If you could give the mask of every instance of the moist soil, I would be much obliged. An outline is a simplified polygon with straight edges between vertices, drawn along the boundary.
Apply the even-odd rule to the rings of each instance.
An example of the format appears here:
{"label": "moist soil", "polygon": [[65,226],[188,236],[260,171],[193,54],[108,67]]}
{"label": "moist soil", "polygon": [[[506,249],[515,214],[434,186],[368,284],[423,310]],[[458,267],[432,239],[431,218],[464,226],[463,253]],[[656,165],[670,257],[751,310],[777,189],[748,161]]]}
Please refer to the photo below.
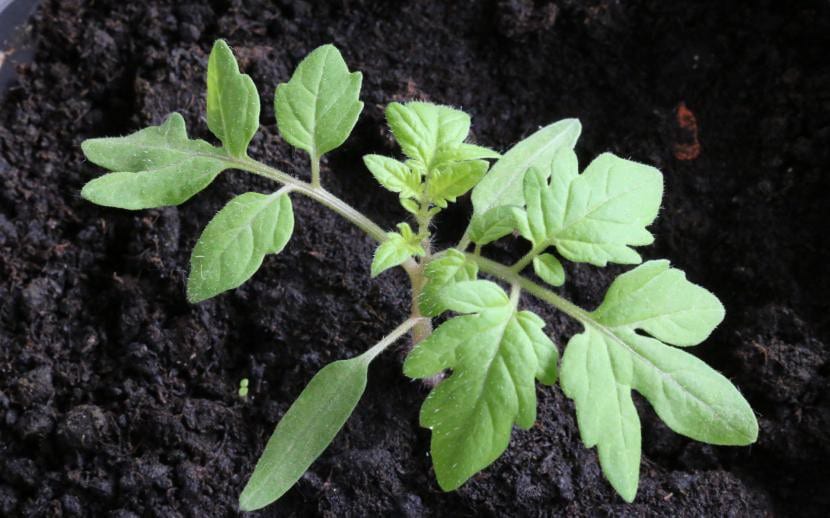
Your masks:
{"label": "moist soil", "polygon": [[[592,1],[372,2],[140,2],[65,0],[43,2],[32,20],[36,52],[0,109],[0,516],[231,516],[237,513],[237,497],[276,422],[315,372],[328,362],[362,352],[403,319],[408,311],[406,277],[397,270],[369,280],[373,243],[348,223],[307,199],[296,198],[296,232],[282,255],[267,257],[261,270],[243,287],[198,305],[186,304],[185,285],[190,250],[206,222],[233,194],[275,187],[241,172],[226,172],[204,193],[180,207],[133,212],[96,207],[78,197],[82,185],[102,171],[83,160],[79,145],[87,137],[126,134],[180,110],[195,136],[211,139],[204,122],[205,66],[213,39],[226,37],[262,93],[262,126],[250,154],[304,178],[308,162],[278,138],[270,105],[274,89],[315,46],[333,41],[352,68],[363,71],[365,109],[351,139],[322,166],[326,186],[388,229],[405,216],[394,195],[383,191],[361,165],[363,153],[398,154],[383,123],[383,107],[390,101],[416,98],[463,107],[473,115],[474,141],[503,150],[544,123],[577,116],[585,128],[576,150],[583,162],[606,150],[661,168],[667,189],[653,246],[642,248],[645,258],[668,258],[724,301],[728,318],[705,344],[692,350],[736,382],[759,415],[760,440],[749,448],[707,446],[672,433],[639,398],[644,437],[641,485],[635,503],[625,504],[602,477],[594,451],[581,446],[572,404],[558,388],[539,388],[539,418],[532,430],[515,432],[502,458],[454,493],[441,492],[430,469],[429,432],[418,427],[418,409],[428,390],[401,375],[402,344],[373,363],[366,395],[334,443],[290,492],[260,516],[514,516],[609,515],[746,516],[785,515],[825,516],[830,506],[830,320],[828,314],[827,165],[830,161],[830,6],[825,2],[639,2]],[[563,295],[591,309],[621,269],[569,265]],[[458,239],[471,206],[465,199],[437,219],[439,245]],[[522,301],[544,317],[560,349],[578,325],[531,298]],[[509,239],[487,253],[501,260],[516,259],[526,250],[520,239]],[[247,400],[236,395],[241,378],[251,380]]]}

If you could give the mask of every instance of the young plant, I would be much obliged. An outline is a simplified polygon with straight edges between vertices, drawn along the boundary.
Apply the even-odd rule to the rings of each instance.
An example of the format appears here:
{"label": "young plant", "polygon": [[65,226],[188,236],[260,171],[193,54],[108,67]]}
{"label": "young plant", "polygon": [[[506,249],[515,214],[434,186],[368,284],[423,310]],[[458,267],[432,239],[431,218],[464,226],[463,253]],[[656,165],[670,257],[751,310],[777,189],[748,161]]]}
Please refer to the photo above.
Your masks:
{"label": "young plant", "polygon": [[[423,102],[391,103],[386,110],[388,124],[405,157],[364,156],[365,166],[381,185],[395,193],[412,218],[389,233],[321,186],[321,157],[344,143],[364,106],[359,100],[362,74],[349,71],[338,50],[330,44],[316,49],[300,63],[291,80],[277,87],[274,104],[280,134],[287,143],[308,153],[312,164],[310,183],[248,157],[247,148],[259,125],[259,95],[249,76],[241,74],[227,43],[217,40],[209,57],[207,75],[207,124],[222,146],[187,137],[183,118],[175,112],[162,123],[123,137],[85,140],[82,147],[87,159],[113,172],[88,182],[81,195],[96,204],[133,210],[181,204],[206,187],[223,170],[236,169],[273,179],[283,187],[266,194],[250,192],[237,195],[209,222],[193,251],[186,295],[194,304],[237,287],[255,274],[265,255],[281,252],[294,230],[290,194],[301,194],[319,202],[356,225],[379,244],[370,268],[373,277],[399,265],[410,275],[413,311],[398,327],[363,354],[328,365],[314,376],[277,426],[239,499],[242,510],[258,509],[282,497],[332,441],[362,397],[371,360],[399,338],[411,332],[413,347],[403,366],[403,374],[435,385],[421,408],[420,424],[432,431],[431,452],[438,484],[446,491],[456,489],[499,457],[508,445],[513,424],[528,430],[536,419],[536,381],[548,386],[557,382],[575,404],[579,429],[586,447],[597,447],[602,471],[619,494],[630,503],[638,490],[642,432],[631,392],[637,390],[671,429],[690,438],[717,445],[746,445],[755,441],[759,430],[752,410],[736,388],[723,376],[681,348],[702,343],[725,316],[719,299],[663,260],[643,262],[633,247],[652,243],[648,229],[661,207],[663,180],[658,170],[605,152],[580,171],[573,149],[582,128],[576,119],[563,120],[542,128],[503,154],[468,142],[470,116],[456,109]],[[588,312],[550,290],[566,281],[561,259],[595,265],[640,264],[613,281],[600,307]],[[432,217],[472,189],[473,217],[456,247],[432,250]],[[569,340],[561,360],[540,316],[519,306],[522,291],[577,319],[584,330]],[[515,231],[531,244],[530,251],[510,266],[483,257],[482,247]],[[456,314],[433,331],[431,319],[449,311]],[[538,281],[522,274],[530,266]]]}

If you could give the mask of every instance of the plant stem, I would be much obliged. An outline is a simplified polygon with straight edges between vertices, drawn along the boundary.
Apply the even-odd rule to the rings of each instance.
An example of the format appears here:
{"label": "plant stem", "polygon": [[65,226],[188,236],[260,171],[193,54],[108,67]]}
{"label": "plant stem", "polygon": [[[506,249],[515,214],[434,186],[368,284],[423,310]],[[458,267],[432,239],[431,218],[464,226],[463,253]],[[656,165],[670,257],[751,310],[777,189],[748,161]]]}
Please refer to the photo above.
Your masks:
{"label": "plant stem", "polygon": [[320,173],[320,156],[316,153],[312,153],[311,158],[311,184],[312,188],[321,188]]}
{"label": "plant stem", "polygon": [[520,273],[541,251],[545,249],[548,245],[543,243],[539,245],[535,246],[514,264],[511,268],[516,274]]}
{"label": "plant stem", "polygon": [[391,332],[383,338],[375,345],[360,355],[367,363],[371,362],[376,356],[418,324],[425,319],[422,317],[411,317],[402,323]]}

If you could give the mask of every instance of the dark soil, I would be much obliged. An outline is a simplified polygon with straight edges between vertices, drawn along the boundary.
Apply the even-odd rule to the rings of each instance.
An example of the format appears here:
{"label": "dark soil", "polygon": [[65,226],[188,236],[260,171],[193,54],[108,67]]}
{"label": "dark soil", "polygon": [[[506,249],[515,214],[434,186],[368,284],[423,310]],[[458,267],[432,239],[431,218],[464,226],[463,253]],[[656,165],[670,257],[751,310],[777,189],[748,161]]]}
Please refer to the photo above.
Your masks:
{"label": "dark soil", "polygon": [[[351,67],[363,71],[366,108],[353,136],[324,166],[326,185],[390,229],[405,213],[367,174],[358,157],[369,152],[396,153],[381,119],[386,102],[415,97],[460,106],[472,113],[476,140],[503,150],[541,124],[572,116],[581,118],[585,131],[576,150],[583,162],[605,150],[656,165],[665,173],[667,192],[650,257],[667,257],[724,300],[728,318],[706,345],[693,350],[733,379],[757,410],[762,430],[756,446],[718,449],[672,434],[643,403],[644,455],[640,493],[630,506],[617,497],[600,473],[595,453],[580,444],[572,405],[557,388],[540,390],[539,420],[530,432],[515,431],[508,453],[456,493],[442,493],[431,474],[428,431],[418,428],[418,410],[427,390],[400,375],[401,347],[382,356],[372,367],[368,392],[342,433],[298,485],[262,516],[293,516],[788,515],[826,516],[830,503],[830,336],[827,220],[830,152],[830,6],[825,2],[641,2],[636,5],[612,1],[362,2],[143,2],[63,0],[43,2],[34,19],[37,54],[0,110],[0,516],[224,516],[236,514],[236,498],[275,424],[314,372],[328,362],[360,353],[406,316],[406,280],[399,271],[368,279],[373,244],[358,231],[309,199],[296,199],[297,229],[289,245],[242,288],[200,305],[187,305],[184,287],[190,251],[204,223],[234,194],[274,187],[240,172],[227,173],[195,200],[177,208],[136,212],[103,209],[79,199],[79,188],[100,171],[83,160],[78,144],[87,137],[128,133],[181,110],[195,135],[210,139],[203,120],[205,59],[215,37],[227,38],[263,94],[263,122],[251,155],[289,170],[306,171],[306,161],[278,138],[270,106],[275,84],[287,79],[300,58],[324,41],[339,45]],[[565,295],[588,307],[596,304],[618,268],[571,267]],[[564,317],[528,298],[560,345],[578,328]],[[441,218],[439,240],[457,239],[470,205],[466,200]],[[509,241],[491,251],[500,258],[518,257],[523,245]],[[235,395],[241,378],[250,378],[251,394],[246,401]]]}

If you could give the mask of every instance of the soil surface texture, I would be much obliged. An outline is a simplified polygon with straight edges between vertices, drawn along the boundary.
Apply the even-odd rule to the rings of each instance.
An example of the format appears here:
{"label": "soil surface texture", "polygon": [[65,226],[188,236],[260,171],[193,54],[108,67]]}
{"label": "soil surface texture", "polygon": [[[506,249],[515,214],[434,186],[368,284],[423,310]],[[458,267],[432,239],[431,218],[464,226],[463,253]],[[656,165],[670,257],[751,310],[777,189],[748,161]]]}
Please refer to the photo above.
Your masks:
{"label": "soil surface texture", "polygon": [[[782,515],[827,516],[830,503],[830,336],[827,220],[830,153],[830,5],[826,2],[621,2],[605,0],[407,1],[183,1],[50,0],[42,2],[32,21],[37,52],[0,108],[0,516],[206,517],[236,515],[238,495],[277,421],[315,372],[328,362],[362,352],[408,315],[408,288],[401,270],[368,278],[374,244],[355,228],[311,200],[295,197],[296,232],[283,253],[269,258],[245,286],[199,305],[188,305],[184,291],[190,252],[203,226],[235,193],[272,191],[275,185],[238,171],[227,172],[202,194],[180,207],[134,212],[99,208],[79,198],[81,186],[102,171],[85,161],[78,147],[85,138],[126,134],[181,111],[192,135],[212,140],[204,121],[206,60],[214,39],[226,37],[262,94],[262,125],[250,154],[305,178],[308,162],[278,137],[272,107],[273,92],[307,52],[326,42],[337,44],[352,69],[363,71],[365,110],[351,138],[322,165],[326,187],[389,229],[406,216],[393,195],[378,187],[359,159],[365,153],[399,154],[382,120],[388,102],[416,98],[463,107],[472,114],[474,141],[503,150],[541,125],[566,117],[580,117],[584,130],[576,149],[582,163],[606,150],[659,167],[665,175],[666,193],[652,246],[640,249],[646,258],[666,258],[723,299],[728,316],[709,341],[691,350],[735,382],[759,414],[759,442],[747,448],[720,448],[697,443],[669,431],[644,400],[636,399],[643,424],[642,480],[634,504],[623,503],[600,473],[595,451],[581,445],[572,404],[557,387],[539,389],[539,421],[530,431],[514,431],[509,449],[499,460],[456,492],[440,492],[431,470],[428,431],[418,427],[418,411],[428,389],[402,376],[403,343],[382,355],[371,367],[368,390],[352,418],[322,457],[286,496],[259,516],[751,516]],[[563,295],[590,309],[597,305],[612,278],[627,268],[568,265]],[[438,244],[455,242],[471,209],[467,198],[438,218]],[[522,302],[543,316],[560,348],[579,326],[529,296]],[[509,261],[526,251],[520,239],[507,239],[487,253]],[[236,395],[241,378],[251,380],[248,399]]]}

